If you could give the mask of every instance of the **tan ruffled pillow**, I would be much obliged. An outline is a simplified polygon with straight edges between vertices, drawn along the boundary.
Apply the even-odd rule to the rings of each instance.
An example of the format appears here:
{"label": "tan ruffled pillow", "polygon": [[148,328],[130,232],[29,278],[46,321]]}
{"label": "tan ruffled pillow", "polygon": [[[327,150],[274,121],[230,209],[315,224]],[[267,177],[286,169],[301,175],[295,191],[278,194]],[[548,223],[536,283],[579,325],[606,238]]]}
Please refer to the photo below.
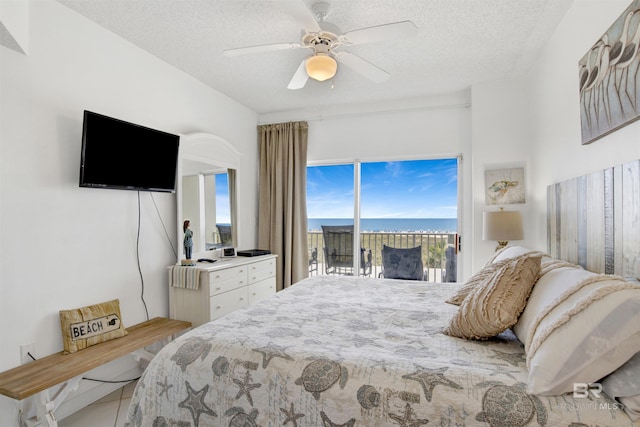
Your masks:
{"label": "tan ruffled pillow", "polygon": [[69,310],[60,310],[60,322],[63,339],[64,349],[65,354],[72,353],[96,344],[105,342],[128,334],[122,321],[119,304],[119,299],[114,300],[90,306]]}
{"label": "tan ruffled pillow", "polygon": [[526,256],[506,260],[491,274],[484,281],[473,288],[462,302],[458,310],[443,333],[452,336],[470,339],[485,339],[496,335],[515,324],[526,305],[527,300],[536,281],[540,270],[541,256]]}
{"label": "tan ruffled pillow", "polygon": [[465,284],[458,288],[455,294],[444,302],[455,305],[460,305],[473,289],[485,282],[494,275],[497,270],[501,268],[506,263],[513,259],[508,259],[488,264],[481,270],[470,278]]}

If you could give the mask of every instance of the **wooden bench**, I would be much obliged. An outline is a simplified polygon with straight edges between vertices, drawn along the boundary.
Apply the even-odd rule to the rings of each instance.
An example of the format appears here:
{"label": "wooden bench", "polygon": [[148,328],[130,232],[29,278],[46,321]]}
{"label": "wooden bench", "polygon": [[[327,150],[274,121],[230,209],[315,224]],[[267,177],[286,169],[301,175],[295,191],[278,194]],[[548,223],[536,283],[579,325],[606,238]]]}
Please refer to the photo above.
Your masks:
{"label": "wooden bench", "polygon": [[[136,359],[150,359],[153,355],[143,350],[145,346],[168,339],[192,326],[190,322],[157,317],[126,329],[128,334],[122,337],[86,348],[80,351],[66,355],[61,352],[45,357],[0,373],[0,393],[18,401],[31,398],[35,400],[33,404],[36,414],[21,413],[19,421],[27,425],[57,426],[53,412],[70,392],[75,390],[83,375],[95,368],[131,353],[137,354]],[[64,383],[65,393],[58,392],[52,401],[48,395],[48,389]]]}

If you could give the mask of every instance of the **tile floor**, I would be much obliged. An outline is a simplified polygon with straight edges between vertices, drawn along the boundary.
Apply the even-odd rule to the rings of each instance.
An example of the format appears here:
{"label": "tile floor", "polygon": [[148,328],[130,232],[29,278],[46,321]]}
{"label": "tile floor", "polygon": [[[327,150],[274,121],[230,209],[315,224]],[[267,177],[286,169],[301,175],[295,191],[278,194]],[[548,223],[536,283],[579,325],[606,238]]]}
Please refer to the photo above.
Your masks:
{"label": "tile floor", "polygon": [[58,422],[59,427],[123,427],[130,400],[137,382],[132,382],[97,401],[83,409],[63,419]]}

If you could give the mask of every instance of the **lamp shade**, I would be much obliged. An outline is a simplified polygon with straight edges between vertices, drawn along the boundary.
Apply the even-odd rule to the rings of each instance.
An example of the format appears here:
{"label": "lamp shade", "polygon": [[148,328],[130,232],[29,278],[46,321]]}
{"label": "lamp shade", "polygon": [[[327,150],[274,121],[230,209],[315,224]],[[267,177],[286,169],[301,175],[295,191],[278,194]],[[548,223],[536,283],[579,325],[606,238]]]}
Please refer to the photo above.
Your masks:
{"label": "lamp shade", "polygon": [[319,81],[324,81],[335,76],[337,69],[337,63],[335,59],[325,53],[316,53],[315,55],[306,60],[306,70],[309,77]]}
{"label": "lamp shade", "polygon": [[523,229],[521,212],[517,211],[505,211],[501,210],[496,212],[483,212],[483,240],[491,240],[500,242],[504,241],[521,240],[523,239]]}

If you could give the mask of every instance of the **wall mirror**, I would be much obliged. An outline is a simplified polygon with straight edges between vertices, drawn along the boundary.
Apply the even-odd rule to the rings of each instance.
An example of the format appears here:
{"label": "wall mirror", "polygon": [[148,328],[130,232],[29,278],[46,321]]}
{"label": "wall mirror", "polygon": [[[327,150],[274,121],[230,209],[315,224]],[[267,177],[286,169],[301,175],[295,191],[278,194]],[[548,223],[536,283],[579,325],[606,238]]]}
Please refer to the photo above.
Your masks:
{"label": "wall mirror", "polygon": [[237,171],[240,153],[226,140],[211,134],[199,133],[181,136],[176,196],[177,204],[178,262],[185,257],[183,224],[185,220],[189,220],[193,238],[192,259],[211,255],[201,255],[207,251],[236,245],[238,232],[236,191],[237,185]]}

